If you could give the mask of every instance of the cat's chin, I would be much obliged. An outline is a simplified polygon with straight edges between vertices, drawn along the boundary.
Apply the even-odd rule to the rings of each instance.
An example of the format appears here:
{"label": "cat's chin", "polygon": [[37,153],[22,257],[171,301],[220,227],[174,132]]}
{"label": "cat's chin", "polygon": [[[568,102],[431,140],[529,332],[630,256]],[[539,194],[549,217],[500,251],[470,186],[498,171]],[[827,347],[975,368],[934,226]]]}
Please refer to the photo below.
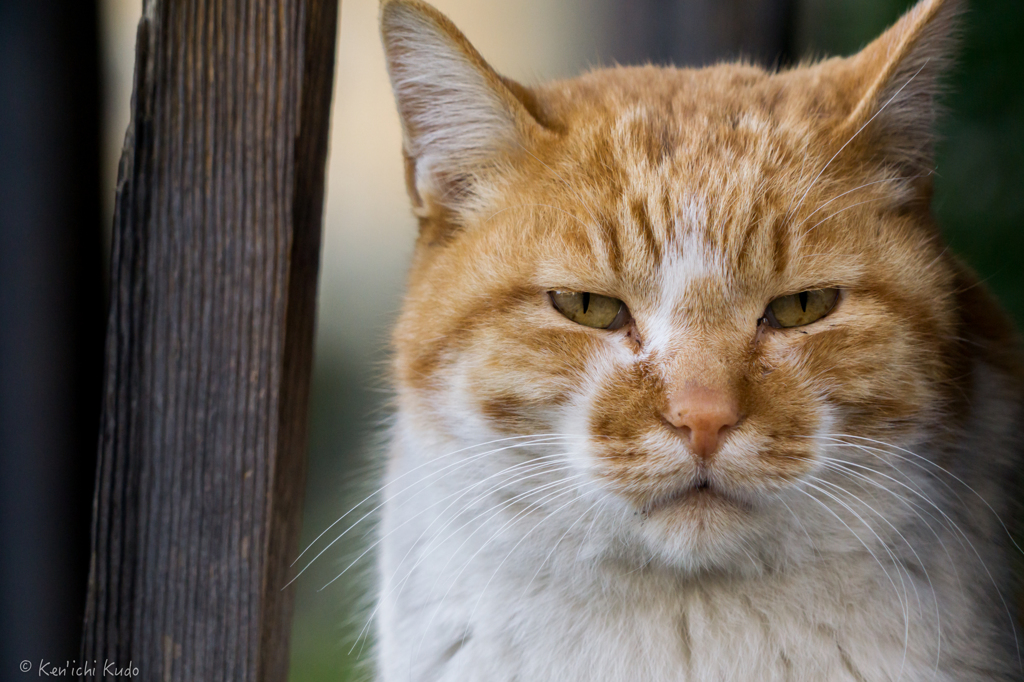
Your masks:
{"label": "cat's chin", "polygon": [[653,500],[642,511],[639,529],[647,546],[665,563],[691,572],[710,571],[729,571],[749,568],[750,556],[746,549],[755,530],[757,513],[752,502],[718,486],[705,484],[688,486]]}

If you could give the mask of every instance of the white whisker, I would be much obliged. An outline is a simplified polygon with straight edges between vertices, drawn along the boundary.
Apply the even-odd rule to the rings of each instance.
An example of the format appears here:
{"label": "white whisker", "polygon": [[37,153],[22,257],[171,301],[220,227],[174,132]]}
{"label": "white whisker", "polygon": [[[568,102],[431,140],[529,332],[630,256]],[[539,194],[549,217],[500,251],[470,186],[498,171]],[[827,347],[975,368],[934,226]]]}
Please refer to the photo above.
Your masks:
{"label": "white whisker", "polygon": [[[336,525],[353,511],[401,479],[421,469],[439,461],[466,451],[500,442],[529,438],[534,440],[514,445],[509,447],[522,447],[545,442],[552,438],[561,438],[576,437],[556,434],[539,434],[530,436],[516,436],[499,439],[461,448],[457,450],[431,459],[421,464],[391,480],[371,493],[345,513],[321,532],[306,548],[302,550],[289,566],[294,566],[308,550]],[[501,448],[484,454],[491,454],[504,450]]]}

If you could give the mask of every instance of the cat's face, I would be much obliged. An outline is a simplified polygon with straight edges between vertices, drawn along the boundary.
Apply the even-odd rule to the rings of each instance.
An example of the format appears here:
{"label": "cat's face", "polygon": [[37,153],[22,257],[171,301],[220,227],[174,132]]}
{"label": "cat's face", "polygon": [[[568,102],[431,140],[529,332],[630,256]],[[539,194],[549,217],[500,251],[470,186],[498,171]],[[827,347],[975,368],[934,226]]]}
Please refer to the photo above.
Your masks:
{"label": "cat's face", "polygon": [[[406,302],[396,334],[399,399],[405,418],[455,443],[470,445],[507,437],[541,434],[570,435],[558,445],[581,492],[607,497],[630,531],[667,560],[698,567],[725,562],[753,537],[769,534],[784,493],[821,470],[828,446],[847,436],[893,444],[908,443],[942,419],[957,377],[951,349],[956,330],[954,270],[928,214],[929,172],[912,151],[927,144],[927,132],[906,133],[901,92],[920,97],[913,80],[923,77],[912,50],[923,28],[906,20],[861,56],[775,74],[746,66],[721,66],[705,70],[613,69],[528,91],[492,78],[473,51],[416,3],[393,3],[385,8],[385,42],[389,40],[388,7],[392,12],[390,64],[402,107],[402,70],[418,59],[408,25],[435,22],[434,42],[451,38],[450,59],[465,59],[463,78],[484,94],[478,105],[499,111],[488,120],[463,102],[448,124],[424,114],[421,99],[404,109],[410,190],[421,219],[421,235]],[[439,148],[431,125],[462,126],[463,135],[500,138],[492,150]],[[892,46],[909,42],[903,64],[892,65]],[[885,109],[895,92],[894,118]],[[939,12],[934,1],[917,12]]]}

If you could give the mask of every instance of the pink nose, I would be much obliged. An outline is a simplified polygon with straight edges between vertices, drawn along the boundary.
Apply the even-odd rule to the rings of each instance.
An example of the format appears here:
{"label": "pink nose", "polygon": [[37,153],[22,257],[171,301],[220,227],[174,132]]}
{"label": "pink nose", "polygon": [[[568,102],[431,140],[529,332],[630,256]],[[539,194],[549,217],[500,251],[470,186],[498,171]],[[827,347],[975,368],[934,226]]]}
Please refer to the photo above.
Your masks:
{"label": "pink nose", "polygon": [[695,456],[705,462],[709,461],[730,428],[734,427],[740,419],[738,403],[733,396],[723,391],[701,387],[687,386],[670,392],[663,415],[665,421],[679,431],[682,436],[688,440],[690,448]]}

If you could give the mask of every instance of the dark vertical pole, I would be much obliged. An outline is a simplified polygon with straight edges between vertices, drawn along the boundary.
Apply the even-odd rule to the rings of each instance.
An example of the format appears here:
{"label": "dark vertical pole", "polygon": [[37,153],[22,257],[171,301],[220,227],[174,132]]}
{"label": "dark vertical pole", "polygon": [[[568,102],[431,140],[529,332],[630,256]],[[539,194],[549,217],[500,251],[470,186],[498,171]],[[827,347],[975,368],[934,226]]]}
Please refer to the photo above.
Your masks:
{"label": "dark vertical pole", "polygon": [[77,657],[89,554],[89,522],[103,358],[103,316],[100,172],[100,98],[97,1],[7,0],[0,2],[0,549],[0,679],[17,679],[20,661],[29,660],[34,674],[41,658],[60,664]]}
{"label": "dark vertical pole", "polygon": [[606,54],[612,60],[625,64],[649,62],[682,66],[698,66],[744,57],[766,66],[783,65],[793,61],[792,37],[795,0],[609,0],[612,4]]}
{"label": "dark vertical pole", "polygon": [[290,592],[281,592],[297,542],[304,473],[307,410],[338,0],[146,0],[138,33],[132,119],[121,163],[114,229],[106,375],[95,498],[92,562],[82,658],[133,665],[146,680],[285,680],[291,609]]}

